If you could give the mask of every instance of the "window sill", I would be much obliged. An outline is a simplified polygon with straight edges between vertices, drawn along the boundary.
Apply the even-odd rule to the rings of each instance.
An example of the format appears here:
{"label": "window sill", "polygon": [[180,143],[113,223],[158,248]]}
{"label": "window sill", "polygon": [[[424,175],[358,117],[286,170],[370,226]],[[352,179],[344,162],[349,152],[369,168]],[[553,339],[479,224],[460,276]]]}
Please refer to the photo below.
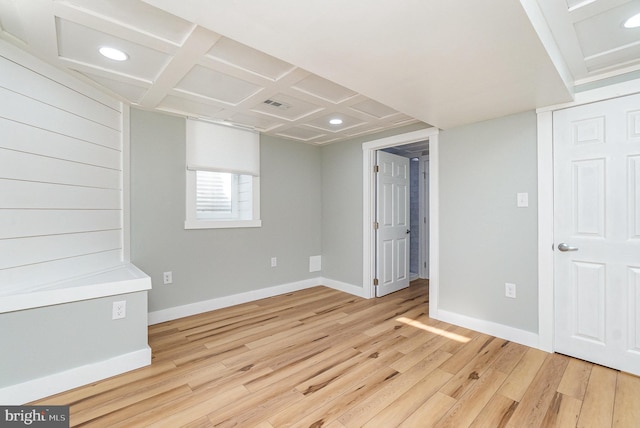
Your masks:
{"label": "window sill", "polygon": [[250,228],[261,227],[261,220],[186,220],[184,227],[186,229],[209,229],[232,228]]}

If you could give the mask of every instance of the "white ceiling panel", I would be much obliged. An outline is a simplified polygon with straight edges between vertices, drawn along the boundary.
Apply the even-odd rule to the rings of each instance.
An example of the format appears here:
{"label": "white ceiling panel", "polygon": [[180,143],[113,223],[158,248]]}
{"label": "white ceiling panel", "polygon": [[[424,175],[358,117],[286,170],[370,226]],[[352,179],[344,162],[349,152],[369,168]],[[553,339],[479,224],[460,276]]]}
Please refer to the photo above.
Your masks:
{"label": "white ceiling panel", "polygon": [[273,80],[277,80],[281,77],[295,68],[291,65],[249,47],[236,42],[230,39],[223,38],[213,46],[213,48],[208,52],[208,56],[227,63],[244,70],[252,72],[269,79]]}
{"label": "white ceiling panel", "polygon": [[[135,106],[253,127],[261,132],[313,144],[325,144],[418,122],[445,128],[572,100],[573,85],[640,70],[640,30],[622,30],[621,21],[640,6],[639,0],[423,0],[410,2],[357,0],[273,0],[55,0],[0,0],[0,37],[61,68],[80,73]],[[130,60],[120,63],[105,59],[96,52],[99,47],[106,44],[124,49]],[[343,124],[331,127],[327,120],[341,116]]]}
{"label": "white ceiling panel", "polygon": [[147,88],[116,80],[100,76],[92,73],[84,72],[85,76],[124,98],[129,100],[134,103],[139,103],[142,98],[147,91]]}
{"label": "white ceiling panel", "polygon": [[[309,103],[298,98],[281,93],[278,93],[266,98],[253,107],[251,111],[260,112],[275,117],[291,121],[298,120],[315,112],[322,110],[322,107]],[[264,103],[268,100],[272,102]]]}
{"label": "white ceiling panel", "polygon": [[[168,55],[109,34],[104,33],[64,19],[56,19],[58,51],[59,57],[98,68],[132,76],[149,81],[155,80],[160,70],[164,68],[170,59]],[[117,48],[129,54],[130,61],[116,61],[103,57],[97,50],[103,46],[109,46]]]}
{"label": "white ceiling panel", "polygon": [[282,132],[278,132],[277,135],[305,142],[322,137],[326,135],[318,130],[304,127],[294,127]]}
{"label": "white ceiling panel", "polygon": [[[640,12],[640,2],[629,3],[613,8],[584,20],[575,23],[575,28],[584,56],[588,57],[618,49],[622,47],[639,43],[640,39],[640,28],[633,29],[629,29],[622,27],[627,18]],[[618,25],[611,25],[613,23]]]}
{"label": "white ceiling panel", "polygon": [[263,89],[262,87],[202,66],[197,65],[190,70],[178,84],[175,88],[195,94],[199,94],[212,99],[235,105],[252,95]]}
{"label": "white ceiling panel", "polygon": [[[359,126],[363,125],[367,122],[349,116],[345,114],[337,113],[332,113],[327,115],[321,116],[315,119],[308,121],[308,125],[313,127],[318,128],[324,131],[333,133],[343,131]],[[341,124],[334,125],[330,124],[329,120],[334,118],[343,120]]]}
{"label": "white ceiling panel", "polygon": [[18,10],[14,1],[0,1],[0,29],[23,42],[27,42],[27,34],[24,27]]}
{"label": "white ceiling panel", "polygon": [[[550,57],[538,33],[543,24],[531,24],[529,13],[533,8],[525,9],[521,1],[505,0],[470,1],[466,0],[427,0],[410,2],[357,0],[348,1],[348,7],[343,0],[283,0],[267,2],[259,0],[219,0],[214,4],[207,0],[144,0],[149,3],[239,42],[298,66],[316,75],[350,89],[424,122],[445,128],[551,104],[569,101],[572,95],[565,73],[559,71],[557,61]],[[468,106],[461,112],[459,105]]]}
{"label": "white ceiling panel", "polygon": [[234,114],[230,114],[224,117],[224,120],[233,123],[239,124],[244,126],[253,127],[261,131],[268,131],[277,127],[280,126],[280,122],[271,118],[262,117],[258,115],[250,115],[239,113]]}
{"label": "white ceiling panel", "polygon": [[193,24],[185,20],[176,17],[140,1],[124,0],[67,0],[63,2],[75,8],[87,11],[91,14],[103,17],[113,22],[117,22],[142,32],[150,34],[178,45],[182,43],[193,28]]}
{"label": "white ceiling panel", "polygon": [[369,115],[378,118],[384,118],[392,115],[396,113],[396,111],[384,105],[373,100],[366,100],[352,105],[351,108],[355,110]]}
{"label": "white ceiling panel", "polygon": [[207,118],[213,117],[224,110],[222,108],[214,105],[196,102],[191,100],[169,95],[163,99],[157,108],[161,110],[179,113],[189,116]]}
{"label": "white ceiling panel", "polygon": [[342,102],[357,95],[357,93],[353,91],[322,78],[315,75],[311,75],[296,83],[291,87],[306,93],[331,102],[337,104]]}

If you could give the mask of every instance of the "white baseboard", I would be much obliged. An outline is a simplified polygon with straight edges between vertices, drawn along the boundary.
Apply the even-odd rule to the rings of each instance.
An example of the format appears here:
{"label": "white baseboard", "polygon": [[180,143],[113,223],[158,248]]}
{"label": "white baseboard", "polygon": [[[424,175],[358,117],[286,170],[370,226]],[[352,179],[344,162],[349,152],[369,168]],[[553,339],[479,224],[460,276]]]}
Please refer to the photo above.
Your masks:
{"label": "white baseboard", "polygon": [[430,313],[430,317],[442,321],[467,328],[476,331],[507,340],[534,348],[539,348],[539,338],[538,334],[531,332],[484,320],[474,318],[452,312],[439,309],[435,315]]}
{"label": "white baseboard", "polygon": [[370,298],[362,286],[359,286],[322,277],[318,279],[321,281],[321,284],[336,290],[345,292],[359,297],[366,298]]}
{"label": "white baseboard", "polygon": [[4,405],[20,405],[30,402],[113,376],[151,364],[151,350],[148,346],[143,349],[111,358],[107,360],[89,364],[10,386],[0,388],[0,402]]}
{"label": "white baseboard", "polygon": [[274,296],[304,289],[320,285],[319,278],[310,279],[271,287],[212,299],[174,307],[151,312],[148,315],[148,324],[151,325],[173,320],[214,310],[232,306]]}
{"label": "white baseboard", "polygon": [[301,281],[294,282],[271,287],[208,300],[151,312],[148,315],[148,324],[151,325],[173,320],[214,310],[288,293],[322,285],[357,296],[367,298],[362,287],[342,282],[321,277],[317,277]]}

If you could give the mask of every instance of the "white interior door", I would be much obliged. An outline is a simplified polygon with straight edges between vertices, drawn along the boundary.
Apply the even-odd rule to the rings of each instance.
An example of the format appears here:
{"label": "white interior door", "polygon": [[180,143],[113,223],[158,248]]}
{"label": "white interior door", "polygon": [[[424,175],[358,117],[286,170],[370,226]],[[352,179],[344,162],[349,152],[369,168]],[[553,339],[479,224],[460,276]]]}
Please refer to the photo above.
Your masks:
{"label": "white interior door", "polygon": [[410,261],[409,252],[410,247],[409,212],[409,159],[389,153],[377,151],[377,163],[378,167],[376,192],[377,196],[377,203],[376,212],[378,227],[376,235],[376,276],[378,283],[376,290],[376,296],[382,296],[409,286],[409,265]]}
{"label": "white interior door", "polygon": [[554,233],[555,351],[640,375],[640,94],[554,112]]}

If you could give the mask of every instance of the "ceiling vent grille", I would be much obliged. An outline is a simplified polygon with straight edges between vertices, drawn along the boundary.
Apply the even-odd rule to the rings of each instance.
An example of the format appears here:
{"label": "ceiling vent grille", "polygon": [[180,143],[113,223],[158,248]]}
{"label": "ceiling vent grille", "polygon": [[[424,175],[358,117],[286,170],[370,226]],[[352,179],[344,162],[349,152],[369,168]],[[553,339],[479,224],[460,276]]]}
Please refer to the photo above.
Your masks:
{"label": "ceiling vent grille", "polygon": [[286,110],[290,108],[291,106],[285,103],[270,99],[266,99],[263,103],[282,110]]}

